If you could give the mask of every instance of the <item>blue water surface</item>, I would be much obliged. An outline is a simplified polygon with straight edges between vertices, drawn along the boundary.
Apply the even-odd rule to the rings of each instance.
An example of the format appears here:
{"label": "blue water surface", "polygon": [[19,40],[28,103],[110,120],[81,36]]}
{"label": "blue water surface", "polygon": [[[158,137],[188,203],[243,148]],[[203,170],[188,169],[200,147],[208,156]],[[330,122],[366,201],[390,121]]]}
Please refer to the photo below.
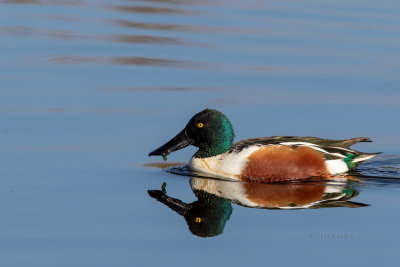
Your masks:
{"label": "blue water surface", "polygon": [[[116,0],[0,0],[0,224],[0,266],[174,266],[313,265],[336,266],[341,264],[361,266],[393,265],[397,262],[400,236],[398,229],[400,198],[399,173],[400,135],[400,75],[400,2],[395,0],[373,1],[293,1],[276,1]],[[252,208],[229,202],[224,203],[225,225],[216,236],[205,238],[191,233],[184,218],[149,195],[147,190],[160,190],[165,181],[167,195],[189,204],[197,201],[199,192],[193,191],[188,177],[149,167],[149,162],[158,167],[163,159],[146,157],[148,153],[170,139],[183,128],[191,116],[205,108],[214,108],[223,112],[231,119],[237,139],[276,135],[315,136],[336,139],[364,136],[372,138],[374,142],[355,145],[355,149],[367,152],[384,152],[374,161],[361,165],[358,179],[346,182],[347,201],[369,205],[357,208],[346,207],[279,210]],[[193,147],[176,152],[168,157],[168,162],[186,163],[195,151]]]}

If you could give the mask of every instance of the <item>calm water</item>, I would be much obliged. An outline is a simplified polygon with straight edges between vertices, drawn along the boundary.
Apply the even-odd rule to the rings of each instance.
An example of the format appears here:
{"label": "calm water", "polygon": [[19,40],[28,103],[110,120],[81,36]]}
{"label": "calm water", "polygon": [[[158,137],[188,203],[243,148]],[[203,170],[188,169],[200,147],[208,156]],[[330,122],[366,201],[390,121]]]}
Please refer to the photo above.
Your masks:
{"label": "calm water", "polygon": [[[300,264],[334,266],[339,264],[382,265],[398,262],[400,205],[400,122],[400,2],[395,0],[375,1],[274,1],[116,0],[0,0],[0,245],[0,266],[197,266],[266,264],[275,265]],[[231,119],[236,132],[236,140],[261,136],[282,135],[315,136],[336,139],[364,136],[371,137],[375,142],[356,145],[355,149],[367,152],[384,152],[379,157],[360,166],[359,172],[350,179],[281,185],[253,185],[178,175],[148,166],[159,166],[162,159],[147,157],[148,152],[158,147],[182,129],[190,117],[206,107],[219,109]],[[186,163],[196,149],[190,148],[169,155],[168,162]]]}

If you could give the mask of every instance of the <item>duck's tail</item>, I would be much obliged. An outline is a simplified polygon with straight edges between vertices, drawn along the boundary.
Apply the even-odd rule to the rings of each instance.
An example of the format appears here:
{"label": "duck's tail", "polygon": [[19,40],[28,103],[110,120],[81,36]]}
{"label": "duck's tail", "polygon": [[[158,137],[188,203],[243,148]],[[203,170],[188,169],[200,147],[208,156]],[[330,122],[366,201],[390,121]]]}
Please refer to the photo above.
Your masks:
{"label": "duck's tail", "polygon": [[364,137],[357,137],[359,138],[355,138],[344,140],[342,140],[339,144],[335,144],[343,148],[348,149],[350,153],[346,154],[346,158],[344,160],[347,164],[350,169],[352,169],[356,167],[362,162],[372,158],[381,153],[382,152],[376,153],[366,153],[353,150],[350,150],[349,147],[355,144],[362,142],[372,142],[370,138]]}
{"label": "duck's tail", "polygon": [[357,143],[364,142],[371,142],[373,141],[369,138],[365,137],[357,137],[359,138],[354,138],[350,139],[337,141],[338,143],[334,145],[336,145],[343,148],[348,148],[353,145]]}
{"label": "duck's tail", "polygon": [[359,155],[358,155],[350,161],[354,164],[357,165],[362,162],[364,161],[372,158],[379,154],[381,154],[381,152],[377,152],[379,153],[363,153]]}

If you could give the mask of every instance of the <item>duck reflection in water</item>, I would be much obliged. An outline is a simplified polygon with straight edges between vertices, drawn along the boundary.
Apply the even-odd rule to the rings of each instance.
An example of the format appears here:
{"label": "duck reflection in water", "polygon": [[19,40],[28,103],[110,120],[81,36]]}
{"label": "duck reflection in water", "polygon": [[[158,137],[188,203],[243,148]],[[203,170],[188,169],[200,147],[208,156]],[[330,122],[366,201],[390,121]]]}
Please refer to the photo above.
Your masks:
{"label": "duck reflection in water", "polygon": [[358,195],[358,191],[352,188],[346,178],[339,178],[334,180],[310,182],[282,183],[267,184],[235,182],[222,180],[210,179],[194,177],[190,179],[190,185],[198,200],[191,203],[185,203],[179,199],[168,196],[165,189],[166,184],[164,183],[161,190],[148,190],[149,195],[184,217],[189,227],[189,230],[195,235],[203,237],[210,237],[220,235],[223,231],[226,223],[229,219],[232,212],[232,203],[251,208],[280,209],[310,209],[334,207],[341,207],[356,208],[369,206],[366,204],[349,201],[352,198]]}

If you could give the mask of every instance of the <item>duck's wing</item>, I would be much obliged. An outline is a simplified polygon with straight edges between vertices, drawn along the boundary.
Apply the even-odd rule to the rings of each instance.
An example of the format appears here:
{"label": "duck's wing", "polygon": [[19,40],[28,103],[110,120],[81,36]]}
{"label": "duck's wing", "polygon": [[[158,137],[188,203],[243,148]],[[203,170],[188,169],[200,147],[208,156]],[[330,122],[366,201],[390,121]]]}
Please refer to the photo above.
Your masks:
{"label": "duck's wing", "polygon": [[337,140],[326,139],[315,137],[308,137],[286,136],[274,136],[270,137],[267,137],[248,139],[240,141],[234,144],[232,148],[242,149],[249,146],[254,145],[271,145],[283,143],[294,142],[299,143],[297,142],[302,142],[314,144],[320,146],[332,146],[344,148],[348,148],[353,145],[360,142],[372,142],[369,138],[365,137],[351,138],[353,139]]}
{"label": "duck's wing", "polygon": [[[369,139],[371,138],[364,137],[360,137],[342,140],[337,140],[325,139],[314,137],[305,137],[285,136],[281,136],[283,137],[278,137],[278,139],[287,140],[294,140],[298,142],[307,142],[315,144],[321,146],[321,147],[326,146],[330,147],[331,146],[339,147],[344,148],[348,148],[353,145],[360,142],[373,142]],[[284,141],[287,142],[289,141]]]}

